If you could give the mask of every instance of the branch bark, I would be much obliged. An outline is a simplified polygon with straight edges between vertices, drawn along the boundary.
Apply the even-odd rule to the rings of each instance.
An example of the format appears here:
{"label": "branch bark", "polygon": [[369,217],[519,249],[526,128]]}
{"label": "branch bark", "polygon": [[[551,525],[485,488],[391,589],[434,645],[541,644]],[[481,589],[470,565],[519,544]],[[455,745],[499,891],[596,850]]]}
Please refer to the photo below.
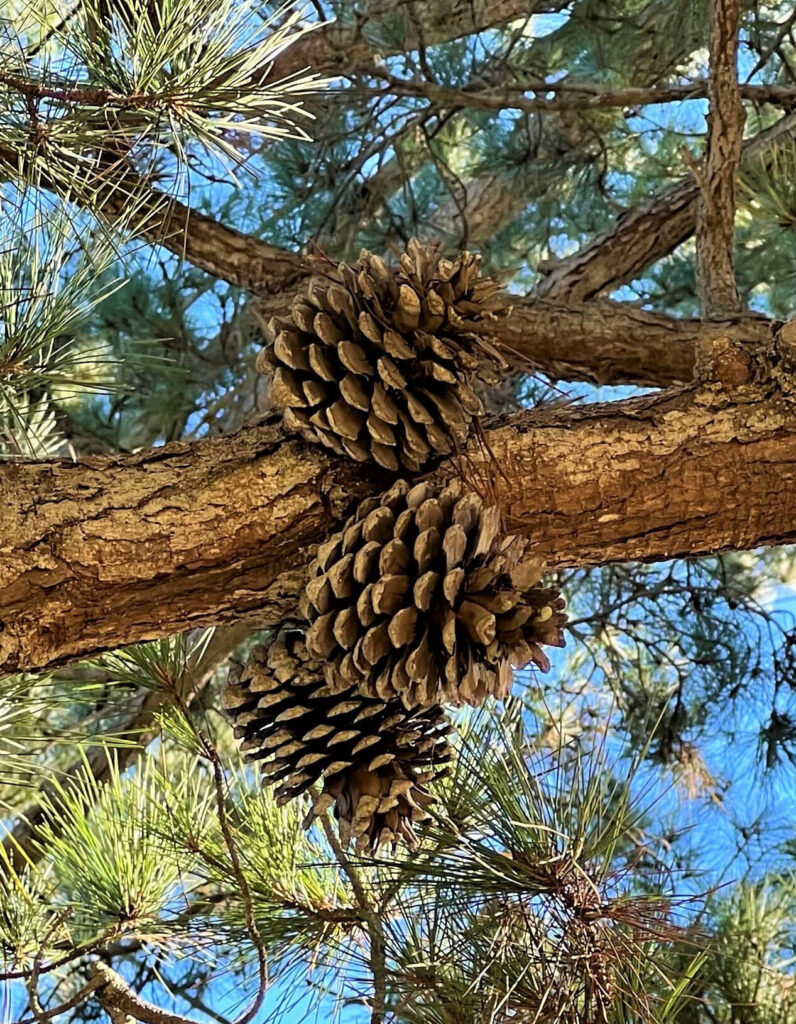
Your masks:
{"label": "branch bark", "polygon": [[703,315],[711,319],[740,312],[741,304],[735,277],[733,252],[737,177],[741,154],[745,113],[737,78],[737,62],[739,15],[738,0],[711,0],[711,22],[708,134],[704,175],[700,181],[700,192],[697,210],[696,243],[697,284]]}
{"label": "branch bark", "polygon": [[[170,445],[129,456],[0,465],[0,487],[5,498],[0,509],[0,671],[42,668],[202,624],[235,620],[261,610],[263,625],[295,617],[307,564],[319,540],[337,527],[356,502],[385,488],[385,475],[280,435],[276,427],[251,428],[232,437]],[[792,481],[796,472],[796,425],[789,393],[770,383],[753,385],[738,378],[737,361],[728,361],[734,391],[694,386],[618,403],[523,413],[497,423],[484,433],[489,449],[474,443],[458,466],[447,460],[436,472],[439,478],[461,470],[475,487],[487,482],[500,503],[510,528],[531,536],[533,547],[554,566],[590,565],[638,559],[663,559],[787,542],[796,537]],[[719,337],[711,347],[721,351],[731,343]]]}
{"label": "branch bark", "polygon": [[130,988],[122,977],[114,970],[101,962],[94,962],[91,967],[92,973],[91,979],[100,1003],[114,1024],[124,1024],[131,1018],[144,1024],[197,1024],[193,1020],[166,1011],[143,999]]}
{"label": "branch bark", "polygon": [[662,387],[690,381],[693,375],[698,344],[713,338],[725,337],[738,342],[765,344],[779,325],[764,317],[750,314],[714,322],[677,318],[644,310],[627,303],[599,300],[581,304],[517,300],[511,315],[496,325],[500,341],[530,367],[555,381],[585,381],[599,385],[628,384],[649,387]]}
{"label": "branch bark", "polygon": [[[646,268],[672,251],[694,233],[700,186],[689,176],[663,192],[648,203],[622,214],[613,227],[574,254],[559,261],[534,289],[533,296],[563,302],[583,302],[614,289],[640,275]],[[766,162],[779,142],[796,131],[796,112],[791,112],[743,145],[742,160]]]}
{"label": "branch bark", "polygon": [[[605,300],[594,300],[584,303],[550,301],[512,296],[512,314],[494,325],[497,338],[506,347],[508,356],[520,365],[559,381],[584,381],[601,385],[633,385],[649,387],[662,387],[690,381],[693,375],[696,347],[700,339],[724,336],[740,342],[767,343],[781,324],[760,315],[748,314],[713,323],[696,319],[678,319],[665,314],[644,310],[631,304]],[[258,312],[264,321],[283,312],[288,300],[275,296],[257,301]]]}

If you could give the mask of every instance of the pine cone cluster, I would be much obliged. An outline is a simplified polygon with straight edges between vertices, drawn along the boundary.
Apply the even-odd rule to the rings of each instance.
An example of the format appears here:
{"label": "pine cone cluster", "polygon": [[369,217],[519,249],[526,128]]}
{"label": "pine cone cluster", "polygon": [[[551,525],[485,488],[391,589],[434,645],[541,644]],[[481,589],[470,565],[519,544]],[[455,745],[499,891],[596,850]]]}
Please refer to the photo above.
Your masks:
{"label": "pine cone cluster", "polygon": [[[507,697],[514,667],[550,668],[544,645],[563,646],[564,602],[555,589],[541,585],[543,562],[529,553],[525,539],[502,533],[499,511],[455,481],[442,488],[398,481],[383,496],[363,502],[342,529],[319,547],[302,603],[308,631],[284,626],[267,646],[255,648],[247,667],[232,672],[223,699],[246,760],[256,761],[282,804],[320,783],[305,825],[333,806],[344,843],[354,837],[357,851],[375,852],[381,844],[415,843],[413,824],[427,817],[431,782],[447,771],[449,726],[441,709],[444,703],[480,705],[488,696]],[[416,474],[431,457],[451,453],[466,441],[482,408],[474,386],[497,383],[506,365],[492,337],[493,322],[507,311],[497,281],[480,277],[480,257],[464,252],[454,260],[441,259],[438,249],[412,241],[394,269],[377,256],[364,251],[357,267],[324,263],[285,317],[272,319],[257,369],[272,376],[271,397],[287,428],[353,459]]]}
{"label": "pine cone cluster", "polygon": [[499,512],[455,481],[438,491],[430,482],[413,485],[400,480],[379,498],[364,501],[342,530],[320,546],[306,589],[303,610],[310,623],[307,648],[322,661],[331,692],[343,692],[356,685],[360,693],[386,702],[398,696],[406,708],[447,703],[479,705],[489,695],[503,699],[509,692],[513,668],[534,664],[543,671],[550,667],[542,645],[563,646],[564,602],[556,589],[539,586],[544,564],[528,553],[525,539],[501,533]]}
{"label": "pine cone cluster", "polygon": [[444,773],[450,753],[446,738],[451,730],[440,707],[407,713],[399,700],[385,701],[364,696],[351,686],[347,692],[333,692],[324,680],[322,664],[307,653],[303,634],[296,630],[280,630],[268,645],[255,648],[245,669],[232,670],[224,695],[224,705],[247,761],[258,761],[267,785],[276,785],[277,802],[282,804],[305,792],[310,786],[322,779],[322,792],[316,797],[305,825],[333,805],[345,844],[354,837],[357,851],[374,853],[382,844],[416,843],[412,824],[425,819],[433,799],[428,790],[429,783]]}
{"label": "pine cone cluster", "polygon": [[290,317],[273,319],[268,326],[271,339],[258,358],[258,370],[274,375],[270,394],[275,405],[284,409],[284,426],[357,461],[373,461],[393,471],[417,472],[431,456],[449,453],[466,440],[474,418],[483,411],[473,383],[496,384],[505,363],[489,337],[490,324],[506,310],[497,281],[479,277],[481,257],[464,251],[453,261],[441,259],[437,249],[412,241],[394,270],[378,256],[364,252],[356,268],[342,264],[312,278],[306,293],[293,302]]}

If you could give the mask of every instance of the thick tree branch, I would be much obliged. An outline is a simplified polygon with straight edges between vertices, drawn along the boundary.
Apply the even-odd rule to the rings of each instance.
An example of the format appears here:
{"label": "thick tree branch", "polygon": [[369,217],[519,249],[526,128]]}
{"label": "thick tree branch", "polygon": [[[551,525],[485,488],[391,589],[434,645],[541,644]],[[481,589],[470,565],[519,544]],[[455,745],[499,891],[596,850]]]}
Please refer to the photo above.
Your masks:
{"label": "thick tree branch", "polygon": [[[564,302],[569,301],[582,302],[612,290],[637,277],[649,266],[671,252],[695,232],[699,185],[689,176],[646,203],[623,214],[612,228],[571,256],[561,260],[539,283],[534,291],[534,296]],[[743,160],[765,162],[782,139],[796,132],[796,111],[782,117],[777,123],[746,142],[743,147]]]}
{"label": "thick tree branch", "polygon": [[711,25],[708,134],[704,173],[700,175],[696,230],[697,282],[703,315],[709,319],[739,313],[741,306],[735,277],[733,252],[737,177],[741,154],[745,113],[737,78],[737,63],[739,12],[738,0],[711,0]]}
{"label": "thick tree branch", "polygon": [[[258,427],[228,438],[170,445],[129,456],[11,463],[0,466],[0,554],[0,667],[7,672],[58,664],[103,650],[208,623],[236,620],[262,608],[263,624],[294,617],[307,563],[315,546],[361,498],[384,489],[384,475],[282,436],[276,427]],[[796,537],[793,479],[796,474],[796,419],[789,396],[773,385],[745,385],[735,392],[693,387],[619,403],[525,413],[493,425],[484,435],[489,448],[472,445],[460,467],[474,486],[484,480],[497,495],[511,528],[530,535],[534,548],[556,567],[638,559],[660,559],[786,542]],[[736,361],[729,360],[729,380],[741,382]],[[710,351],[732,348],[730,342],[714,338]],[[442,477],[457,470],[449,461],[437,471]]]}
{"label": "thick tree branch", "polygon": [[676,319],[665,314],[650,312],[629,304],[597,299],[583,304],[519,300],[513,305],[512,314],[497,325],[498,336],[509,351],[552,380],[585,381],[599,385],[631,384],[640,386],[661,387],[690,381],[693,375],[697,345],[710,338],[726,337],[739,342],[766,343],[779,325],[761,316],[751,315],[730,318],[714,323],[691,319]]}
{"label": "thick tree branch", "polygon": [[[628,305],[604,303],[590,314],[575,295],[559,299],[555,288],[553,301],[543,304],[517,299],[514,316],[505,326],[506,340],[519,355],[560,379],[597,381],[610,384],[631,383],[659,386],[683,380],[693,364],[691,346],[702,329],[697,321],[678,322],[662,315],[644,313]],[[224,225],[152,190],[140,204],[141,216],[148,215],[145,235],[150,241],[162,244],[209,272],[257,295],[262,311],[268,316],[285,312],[296,289],[306,280],[309,270],[302,257]],[[624,234],[621,230],[617,236],[606,241],[604,250],[593,262],[584,249],[584,282],[608,272],[608,265],[620,267],[628,254],[620,250]],[[679,216],[660,201],[645,222],[658,222],[660,231],[668,235]],[[735,337],[739,329],[747,337],[758,337],[768,329],[758,322],[743,320],[725,327]],[[698,187],[690,180],[679,188],[691,212],[690,225],[694,226]],[[109,216],[123,212],[127,192],[111,190],[105,205]],[[633,243],[629,235],[626,244],[638,254],[656,242],[640,233]],[[777,127],[777,137],[796,124],[796,114],[782,120]],[[628,222],[635,217],[632,236],[645,217],[627,214]],[[767,145],[773,144],[773,129],[766,134]],[[573,359],[573,344],[579,347],[580,355]],[[765,151],[762,141],[753,150],[758,153]],[[550,278],[558,278],[561,263]],[[567,281],[576,272],[565,273]]]}

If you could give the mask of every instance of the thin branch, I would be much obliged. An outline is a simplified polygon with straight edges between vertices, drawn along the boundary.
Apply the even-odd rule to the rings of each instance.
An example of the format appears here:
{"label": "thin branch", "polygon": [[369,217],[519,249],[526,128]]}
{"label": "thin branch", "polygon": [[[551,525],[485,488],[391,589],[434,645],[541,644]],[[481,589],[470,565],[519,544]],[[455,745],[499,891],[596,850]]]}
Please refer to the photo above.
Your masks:
{"label": "thin branch", "polygon": [[249,884],[242,867],[236,844],[230,828],[225,805],[225,781],[222,761],[210,738],[196,726],[188,706],[179,690],[174,689],[171,695],[175,705],[181,713],[184,720],[193,733],[203,755],[211,765],[214,783],[218,819],[223,839],[231,862],[233,875],[239,888],[243,902],[246,925],[257,956],[259,981],[258,990],[250,1007],[236,1020],[234,1024],[249,1024],[261,1007],[267,988],[268,976],[265,946],[256,923],[253,900]]}
{"label": "thin branch", "polygon": [[71,908],[67,908],[54,915],[43,936],[41,943],[34,957],[31,974],[26,986],[32,1012],[37,1021],[42,1022],[46,1019],[43,1015],[44,1012],[39,1000],[38,987],[44,952],[52,937],[61,925],[71,913]]}
{"label": "thin branch", "polygon": [[52,99],[68,105],[80,105],[91,107],[117,106],[134,109],[146,108],[157,109],[163,108],[170,102],[175,102],[174,96],[158,95],[122,94],[103,88],[86,86],[50,85],[7,73],[0,73],[0,82],[14,91],[31,99]]}
{"label": "thin branch", "polygon": [[420,34],[426,46],[436,45],[528,17],[534,13],[558,12],[567,7],[571,0],[468,0],[467,4],[452,0],[437,0],[433,3],[423,0],[372,0],[367,5],[367,16],[357,18],[352,26],[330,21],[296,42],[277,57],[268,77],[275,80],[297,73],[308,67],[322,74],[339,74],[353,63],[372,59],[373,49],[364,30],[368,22],[372,23],[398,15],[406,27],[403,38],[392,32],[378,49],[385,57],[417,49]]}
{"label": "thin branch", "polygon": [[[234,875],[242,896],[246,925],[257,955],[259,984],[257,992],[248,1010],[236,1020],[235,1024],[247,1024],[254,1018],[261,1006],[265,996],[268,981],[267,958],[264,944],[256,923],[253,900],[248,882],[242,868],[236,845],[230,829],[225,806],[225,788],[223,768],[218,752],[205,734],[197,731],[197,736],[212,767],[219,824],[230,859]],[[193,721],[187,716],[188,721]]]}
{"label": "thin branch", "polygon": [[705,167],[700,184],[696,231],[697,281],[703,316],[712,319],[740,312],[741,306],[735,275],[733,254],[737,180],[742,148],[743,129],[745,118],[737,76],[738,31],[740,14],[738,0],[711,0],[711,23],[708,134]]}
{"label": "thin branch", "polygon": [[92,978],[83,986],[71,998],[55,1007],[46,1010],[40,1009],[35,1016],[18,1020],[15,1024],[34,1024],[53,1019],[82,1004],[94,990],[102,984],[101,978]]}
{"label": "thin branch", "polygon": [[[13,980],[34,979],[65,966],[71,962],[104,947],[108,940],[116,936],[122,927],[115,923],[95,939],[71,947],[68,952],[58,959],[42,964],[44,950],[47,944],[48,939],[43,940],[37,953],[31,968],[0,972],[0,982]],[[56,927],[60,924],[62,919],[59,914],[54,923]],[[52,935],[53,930],[52,926],[48,931],[48,935]]]}
{"label": "thin branch", "polygon": [[[472,107],[497,111],[510,109],[530,113],[575,110],[582,112],[592,110],[618,108],[623,109],[708,98],[711,90],[710,80],[700,80],[683,84],[611,89],[594,83],[573,81],[545,82],[523,88],[506,86],[500,89],[454,89],[429,80],[408,79],[394,75],[381,66],[369,64],[352,69],[351,73],[377,78],[387,84],[394,94],[422,98],[441,106]],[[744,84],[736,90],[742,98],[759,104],[768,103],[789,109],[796,104],[796,87]],[[539,95],[554,92],[553,98]],[[534,97],[525,96],[526,92],[534,92]]]}
{"label": "thin branch", "polygon": [[383,1024],[386,1015],[387,1003],[387,980],[385,935],[382,921],[378,911],[371,903],[364,884],[357,870],[343,848],[329,818],[328,811],[321,815],[322,826],[328,842],[337,860],[350,882],[361,914],[368,932],[370,949],[369,962],[374,985],[373,1004],[371,1008],[371,1024]]}

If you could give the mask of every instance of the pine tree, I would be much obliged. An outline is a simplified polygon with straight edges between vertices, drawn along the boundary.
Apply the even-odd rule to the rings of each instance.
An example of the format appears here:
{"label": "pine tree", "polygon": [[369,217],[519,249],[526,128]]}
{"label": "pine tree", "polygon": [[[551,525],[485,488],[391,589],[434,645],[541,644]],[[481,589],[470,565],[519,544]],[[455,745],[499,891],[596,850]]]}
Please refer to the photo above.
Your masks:
{"label": "pine tree", "polygon": [[796,1020],[793,956],[796,854],[791,793],[796,755],[796,631],[793,624],[794,325],[791,233],[796,222],[796,19],[788,4],[709,0],[327,0],[309,5],[222,0],[8,0],[0,19],[0,983],[4,1021],[256,1022],[336,1019],[388,1024],[777,1024]]}

